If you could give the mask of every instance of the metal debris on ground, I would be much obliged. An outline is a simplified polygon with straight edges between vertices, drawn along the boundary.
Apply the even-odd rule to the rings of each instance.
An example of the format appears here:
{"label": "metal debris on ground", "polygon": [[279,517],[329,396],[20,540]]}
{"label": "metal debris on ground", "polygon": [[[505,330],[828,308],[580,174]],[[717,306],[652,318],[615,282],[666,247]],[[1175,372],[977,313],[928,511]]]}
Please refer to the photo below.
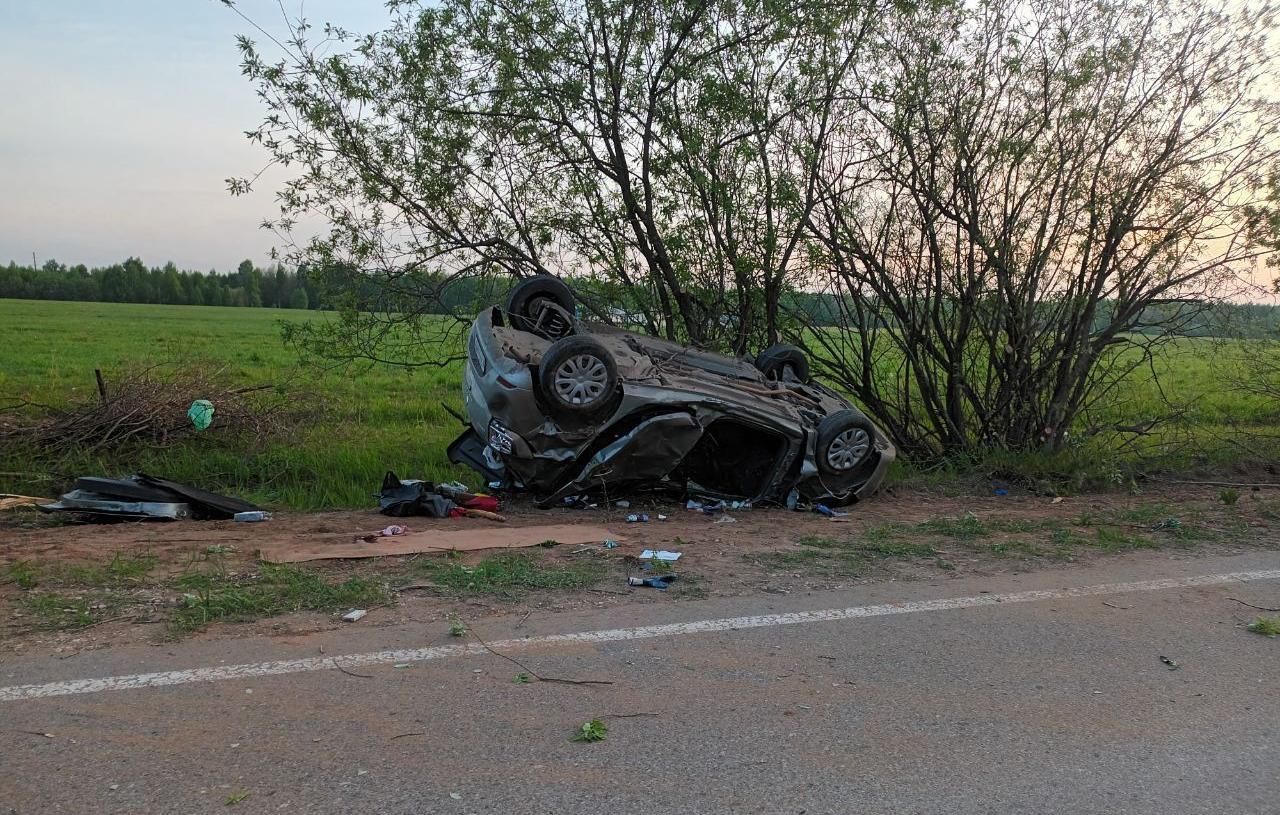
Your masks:
{"label": "metal debris on ground", "polygon": [[242,500],[205,491],[198,488],[141,473],[125,478],[81,477],[76,479],[73,490],[63,495],[57,502],[37,505],[42,511],[71,513],[91,521],[126,519],[131,520],[171,520],[189,518],[197,520],[227,520],[239,513],[260,511],[258,507]]}
{"label": "metal debris on ground", "polygon": [[238,512],[233,516],[233,520],[237,522],[263,522],[271,519],[272,515],[268,512],[260,510]]}
{"label": "metal debris on ground", "polygon": [[619,542],[615,540],[605,540],[602,545],[604,549],[615,549],[619,547]]}
{"label": "metal debris on ground", "polygon": [[348,622],[353,622],[358,621],[367,615],[368,611],[364,609],[353,609],[342,616],[341,620]]}

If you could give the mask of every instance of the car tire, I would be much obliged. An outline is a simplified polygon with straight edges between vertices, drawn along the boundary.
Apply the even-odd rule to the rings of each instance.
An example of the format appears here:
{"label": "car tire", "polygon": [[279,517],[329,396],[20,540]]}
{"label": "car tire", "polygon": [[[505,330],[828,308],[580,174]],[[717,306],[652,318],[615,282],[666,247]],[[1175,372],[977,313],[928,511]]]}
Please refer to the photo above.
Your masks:
{"label": "car tire", "polygon": [[[519,282],[508,295],[506,309],[511,318],[513,326],[553,340],[566,336],[573,330],[571,321],[575,301],[573,293],[563,281],[550,275],[538,275]],[[543,319],[547,303],[557,305],[565,314],[552,314],[549,321]]]}
{"label": "car tire", "polygon": [[597,340],[588,335],[566,337],[553,343],[543,355],[539,369],[538,390],[551,418],[559,420],[595,418],[612,409],[620,392],[617,368],[611,353]]}
{"label": "car tire", "polygon": [[822,420],[818,427],[815,449],[816,466],[824,473],[835,476],[845,476],[856,471],[870,456],[875,444],[875,431],[871,421],[854,410],[845,409],[829,415]]}
{"label": "car tire", "polygon": [[775,344],[759,354],[754,362],[755,366],[768,379],[778,381],[796,381],[804,383],[809,382],[809,366],[807,358],[803,351],[794,345],[784,344]]}

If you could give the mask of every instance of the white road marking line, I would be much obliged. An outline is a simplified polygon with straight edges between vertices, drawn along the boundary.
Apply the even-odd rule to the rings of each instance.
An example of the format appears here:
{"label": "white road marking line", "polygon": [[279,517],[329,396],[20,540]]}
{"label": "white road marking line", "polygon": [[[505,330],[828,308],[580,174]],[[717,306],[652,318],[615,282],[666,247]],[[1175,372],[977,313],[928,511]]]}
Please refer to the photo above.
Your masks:
{"label": "white road marking line", "polygon": [[[490,642],[490,648],[503,651],[516,651],[561,643],[599,643],[788,625],[792,625],[1062,599],[1209,586],[1231,583],[1280,579],[1280,569],[1274,569],[1045,590],[1035,590],[845,608],[714,619],[616,629],[550,635]],[[480,645],[450,645],[329,657],[320,657],[62,681],[37,684],[0,687],[0,702],[230,680],[335,669],[339,665],[345,668],[434,660],[457,656],[486,654]]]}

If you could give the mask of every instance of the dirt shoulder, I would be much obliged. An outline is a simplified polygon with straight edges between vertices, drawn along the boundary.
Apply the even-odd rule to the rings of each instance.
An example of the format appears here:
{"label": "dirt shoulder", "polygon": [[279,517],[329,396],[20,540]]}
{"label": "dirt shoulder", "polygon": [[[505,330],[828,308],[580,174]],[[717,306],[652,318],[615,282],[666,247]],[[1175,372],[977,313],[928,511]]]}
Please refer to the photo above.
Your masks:
{"label": "dirt shoulder", "polygon": [[[47,526],[47,519],[11,512],[0,518],[0,656],[5,653],[70,652],[125,642],[275,634],[297,635],[342,626],[340,614],[353,606],[371,610],[358,625],[366,627],[417,621],[449,626],[496,614],[570,610],[761,593],[800,593],[884,580],[931,580],[1070,567],[1143,550],[1214,555],[1280,546],[1280,493],[1244,490],[1233,503],[1216,487],[1166,486],[1135,495],[1108,494],[1056,499],[1033,496],[948,497],[900,490],[853,507],[843,519],[779,510],[729,510],[731,521],[686,510],[680,505],[633,502],[630,508],[540,510],[519,502],[503,510],[512,525],[583,523],[607,527],[621,544],[616,548],[562,545],[513,551],[327,561],[272,568],[258,562],[257,548],[324,539],[345,540],[395,521],[371,511],[279,515],[268,523],[197,522]],[[667,591],[627,587],[627,575],[652,575],[636,557],[646,547],[683,552],[672,570],[678,577]],[[403,519],[416,531],[474,530],[498,526],[484,519]],[[625,523],[630,512],[648,512],[650,523]]]}

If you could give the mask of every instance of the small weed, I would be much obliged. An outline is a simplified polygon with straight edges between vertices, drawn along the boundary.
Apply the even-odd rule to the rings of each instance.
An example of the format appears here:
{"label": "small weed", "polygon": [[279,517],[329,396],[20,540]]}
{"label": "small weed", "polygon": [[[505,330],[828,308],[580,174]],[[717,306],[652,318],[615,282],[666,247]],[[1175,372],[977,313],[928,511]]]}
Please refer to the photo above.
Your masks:
{"label": "small weed", "polygon": [[422,568],[435,583],[463,592],[479,594],[510,594],[513,590],[534,589],[576,589],[591,585],[602,577],[604,569],[602,564],[586,561],[563,565],[544,565],[536,556],[520,553],[508,553],[488,558],[473,567],[436,560],[424,560]]}
{"label": "small weed", "polygon": [[455,637],[464,637],[467,632],[467,627],[459,620],[455,619],[451,621],[449,632],[450,636]]}
{"label": "small weed", "polygon": [[938,568],[947,571],[954,571],[957,567],[951,562],[942,558],[936,558],[935,564]]}
{"label": "small weed", "polygon": [[81,563],[66,565],[55,570],[55,578],[63,584],[94,587],[117,586],[141,583],[154,567],[157,561],[156,557],[152,555],[133,556],[117,552],[107,564],[103,565]]}
{"label": "small weed", "polygon": [[174,586],[186,593],[184,605],[176,611],[171,621],[171,629],[176,633],[192,631],[219,620],[250,620],[303,610],[331,612],[354,607],[366,607],[388,602],[392,599],[384,586],[370,578],[356,576],[337,584],[328,583],[317,573],[292,567],[264,565],[259,575],[241,578],[220,573],[193,573],[179,577]]}
{"label": "small weed", "polygon": [[1029,541],[1015,539],[1002,541],[991,544],[990,551],[994,554],[1000,556],[1005,556],[1013,554],[1020,554],[1030,556],[1037,556],[1041,554],[1035,544]]}
{"label": "small weed", "polygon": [[249,797],[251,793],[247,790],[240,790],[231,794],[226,798],[225,805],[230,806],[235,805],[243,801]]}
{"label": "small weed", "polygon": [[1249,631],[1272,638],[1280,636],[1280,616],[1260,616],[1250,623],[1247,627]]}
{"label": "small weed", "polygon": [[1084,537],[1072,530],[1064,528],[1059,528],[1053,530],[1050,534],[1050,541],[1057,546],[1063,547],[1068,546],[1075,546],[1087,542]]}
{"label": "small weed", "polygon": [[1148,538],[1136,536],[1115,527],[1104,526],[1096,528],[1094,544],[1102,550],[1112,552],[1146,548],[1156,548],[1157,544]]}
{"label": "small weed", "polygon": [[527,673],[522,672],[516,674],[513,679],[514,684],[529,684],[533,681],[531,675]]}
{"label": "small weed", "polygon": [[94,620],[90,601],[82,597],[73,597],[57,594],[39,594],[25,597],[22,603],[25,613],[35,617],[37,626],[46,630],[56,630],[80,628],[90,625]]}
{"label": "small weed", "polygon": [[968,512],[958,518],[948,517],[931,519],[920,523],[917,527],[921,532],[961,540],[970,540],[980,537],[985,537],[991,533],[989,527],[973,514]]}
{"label": "small weed", "polygon": [[864,552],[883,558],[899,558],[932,557],[938,553],[932,545],[925,543],[903,542],[868,542],[858,547],[860,551]]}
{"label": "small weed", "polygon": [[583,723],[571,738],[571,741],[580,742],[596,742],[604,740],[606,737],[608,729],[607,725],[600,719],[595,718]]}
{"label": "small weed", "polygon": [[216,544],[208,546],[205,550],[205,555],[220,556],[236,552],[236,546]]}
{"label": "small weed", "polygon": [[1237,502],[1239,498],[1239,493],[1237,490],[1228,488],[1220,491],[1219,498],[1222,503],[1228,506],[1234,506]]}
{"label": "small weed", "polygon": [[39,585],[39,574],[36,566],[29,561],[19,561],[7,566],[7,582],[12,582],[20,588],[26,590],[33,589]]}

